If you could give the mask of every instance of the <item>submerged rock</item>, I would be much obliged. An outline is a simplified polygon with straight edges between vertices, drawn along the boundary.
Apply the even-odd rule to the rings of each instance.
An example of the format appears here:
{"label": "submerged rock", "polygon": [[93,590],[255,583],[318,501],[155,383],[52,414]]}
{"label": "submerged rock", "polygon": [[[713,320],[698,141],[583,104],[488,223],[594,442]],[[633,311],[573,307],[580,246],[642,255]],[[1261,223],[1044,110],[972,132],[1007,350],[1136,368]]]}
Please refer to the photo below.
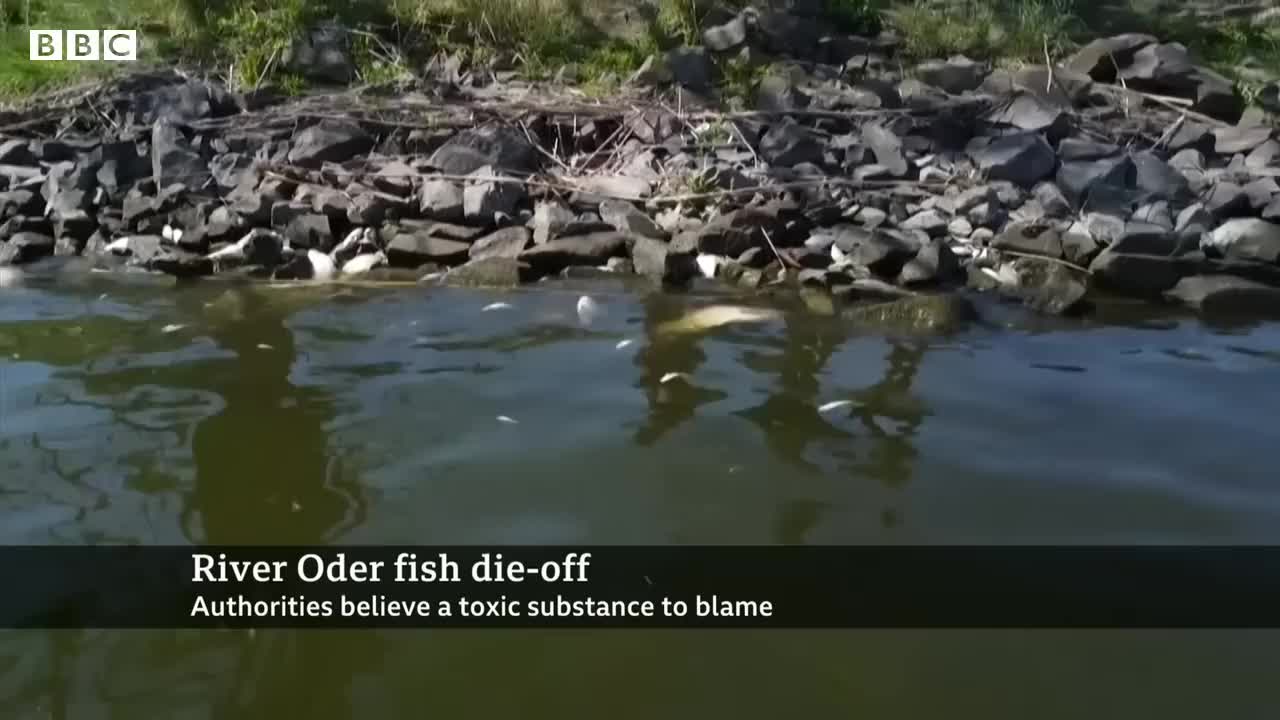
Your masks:
{"label": "submerged rock", "polygon": [[858,325],[877,331],[890,332],[947,334],[961,331],[979,318],[978,314],[972,303],[965,297],[954,294],[942,295],[919,295],[889,302],[855,306],[843,309],[842,316]]}

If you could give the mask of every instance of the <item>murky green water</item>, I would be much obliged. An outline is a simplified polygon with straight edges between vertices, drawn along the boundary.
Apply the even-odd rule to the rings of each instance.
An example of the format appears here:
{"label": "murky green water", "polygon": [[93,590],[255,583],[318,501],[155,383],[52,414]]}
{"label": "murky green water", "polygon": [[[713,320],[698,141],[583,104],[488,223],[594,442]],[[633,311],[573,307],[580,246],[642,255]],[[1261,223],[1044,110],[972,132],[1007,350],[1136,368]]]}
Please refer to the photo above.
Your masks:
{"label": "murky green water", "polygon": [[[1275,542],[1280,539],[1280,491],[1272,453],[1280,440],[1273,397],[1280,382],[1280,326],[1213,329],[1179,317],[1104,323],[1030,321],[1009,310],[983,307],[992,323],[949,338],[890,338],[797,310],[780,321],[663,340],[654,329],[709,298],[656,296],[612,284],[563,284],[515,294],[436,289],[236,290],[83,277],[0,293],[0,543],[560,543]],[[0,718],[69,718],[710,717],[1275,718],[1280,649],[1278,633],[850,632],[282,632],[90,632],[0,633]],[[574,309],[584,291],[596,297],[606,314],[584,328]],[[817,407],[837,399],[853,404],[824,414]]]}

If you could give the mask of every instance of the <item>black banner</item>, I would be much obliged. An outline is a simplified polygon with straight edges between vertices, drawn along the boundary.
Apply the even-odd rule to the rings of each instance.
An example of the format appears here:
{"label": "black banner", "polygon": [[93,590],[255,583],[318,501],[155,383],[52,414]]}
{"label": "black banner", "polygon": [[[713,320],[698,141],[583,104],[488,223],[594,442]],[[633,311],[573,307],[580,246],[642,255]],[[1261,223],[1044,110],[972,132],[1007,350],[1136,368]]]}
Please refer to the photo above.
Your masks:
{"label": "black banner", "polygon": [[95,547],[0,547],[5,592],[0,593],[0,627],[9,628],[468,628],[1280,628],[1280,547],[515,547],[314,547],[296,548],[99,546]]}

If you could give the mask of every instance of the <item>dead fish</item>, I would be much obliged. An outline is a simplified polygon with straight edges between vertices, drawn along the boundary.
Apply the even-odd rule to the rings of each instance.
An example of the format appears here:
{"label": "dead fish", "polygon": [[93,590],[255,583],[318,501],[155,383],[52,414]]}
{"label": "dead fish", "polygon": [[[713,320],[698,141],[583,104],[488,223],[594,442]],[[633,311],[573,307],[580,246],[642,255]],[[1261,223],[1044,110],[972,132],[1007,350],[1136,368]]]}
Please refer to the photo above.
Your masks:
{"label": "dead fish", "polygon": [[635,342],[631,339],[625,339],[620,341],[615,345],[615,349],[622,350]]}
{"label": "dead fish", "polygon": [[386,264],[387,260],[386,255],[380,251],[358,255],[347,262],[342,267],[342,274],[347,275],[356,275],[366,273],[373,269]]}
{"label": "dead fish", "polygon": [[518,424],[518,421],[508,416],[504,415],[500,415],[496,417],[498,421],[509,424]]}
{"label": "dead fish", "polygon": [[161,234],[162,238],[166,240],[173,240],[173,232],[174,230],[172,226],[166,223],[162,229]]}
{"label": "dead fish", "polygon": [[678,319],[661,324],[657,329],[657,333],[670,335],[695,333],[734,323],[765,322],[780,319],[782,314],[776,310],[728,305],[712,305],[693,311]]}
{"label": "dead fish", "polygon": [[668,372],[661,377],[660,384],[666,384],[675,380],[687,378],[688,374],[681,372]]}
{"label": "dead fish", "polygon": [[11,288],[21,286],[23,279],[23,275],[22,271],[16,268],[8,267],[0,267],[0,288]]}
{"label": "dead fish", "polygon": [[167,334],[173,333],[181,330],[186,326],[182,324],[170,324],[165,326],[161,330],[161,332]]}
{"label": "dead fish", "polygon": [[363,236],[363,228],[357,228],[350,231],[346,237],[334,247],[330,254],[331,257],[337,257],[341,254],[350,250],[358,244]]}
{"label": "dead fish", "polygon": [[603,309],[591,297],[584,295],[578,299],[576,310],[580,321],[583,325],[590,325],[603,314]]}
{"label": "dead fish", "polygon": [[853,405],[853,402],[849,400],[838,400],[825,403],[818,408],[818,413],[825,413],[839,408]]}
{"label": "dead fish", "polygon": [[481,312],[486,312],[498,310],[513,309],[514,306],[508,303],[502,302],[496,302],[485,306],[481,310]]}
{"label": "dead fish", "polygon": [[264,350],[273,350],[274,348],[271,344],[261,343],[257,345],[257,349]]}
{"label": "dead fish", "polygon": [[718,256],[707,254],[699,254],[696,258],[695,262],[700,271],[703,276],[709,279],[715,279],[720,260]]}
{"label": "dead fish", "polygon": [[330,256],[315,250],[307,250],[307,257],[311,264],[313,271],[313,278],[317,280],[326,280],[332,278],[335,274],[337,269],[333,260]]}

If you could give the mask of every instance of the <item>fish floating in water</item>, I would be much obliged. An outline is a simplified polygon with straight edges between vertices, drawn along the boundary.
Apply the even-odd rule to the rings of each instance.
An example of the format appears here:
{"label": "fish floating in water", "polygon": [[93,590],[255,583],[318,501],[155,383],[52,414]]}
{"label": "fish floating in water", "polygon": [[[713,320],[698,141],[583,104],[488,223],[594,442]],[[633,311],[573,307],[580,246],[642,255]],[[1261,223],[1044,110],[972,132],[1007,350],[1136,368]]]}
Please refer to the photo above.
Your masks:
{"label": "fish floating in water", "polygon": [[711,305],[691,312],[680,318],[659,325],[656,332],[660,335],[675,335],[696,333],[735,323],[757,323],[778,320],[783,316],[778,310],[729,305]]}
{"label": "fish floating in water", "polygon": [[603,314],[603,309],[589,296],[585,295],[579,298],[576,308],[580,322],[584,325],[590,325]]}
{"label": "fish floating in water", "polygon": [[496,419],[500,422],[508,424],[518,424],[518,421],[508,416],[504,415],[499,415]]}
{"label": "fish floating in water", "polygon": [[0,267],[0,288],[11,288],[20,286],[23,281],[23,275],[22,271],[11,267]]}
{"label": "fish floating in water", "polygon": [[674,381],[678,379],[683,379],[688,377],[687,373],[677,372],[670,372],[665,374],[664,374],[660,380],[660,384],[666,384]]}
{"label": "fish floating in water", "polygon": [[499,310],[513,309],[514,306],[508,303],[502,302],[496,302],[485,306],[481,310],[481,312],[487,312]]}
{"label": "fish floating in water", "polygon": [[622,350],[635,342],[631,339],[625,339],[620,341],[615,345],[615,349]]}
{"label": "fish floating in water", "polygon": [[824,413],[844,407],[853,405],[853,402],[849,400],[839,400],[835,401],[832,401],[819,406],[818,411],[820,413]]}

